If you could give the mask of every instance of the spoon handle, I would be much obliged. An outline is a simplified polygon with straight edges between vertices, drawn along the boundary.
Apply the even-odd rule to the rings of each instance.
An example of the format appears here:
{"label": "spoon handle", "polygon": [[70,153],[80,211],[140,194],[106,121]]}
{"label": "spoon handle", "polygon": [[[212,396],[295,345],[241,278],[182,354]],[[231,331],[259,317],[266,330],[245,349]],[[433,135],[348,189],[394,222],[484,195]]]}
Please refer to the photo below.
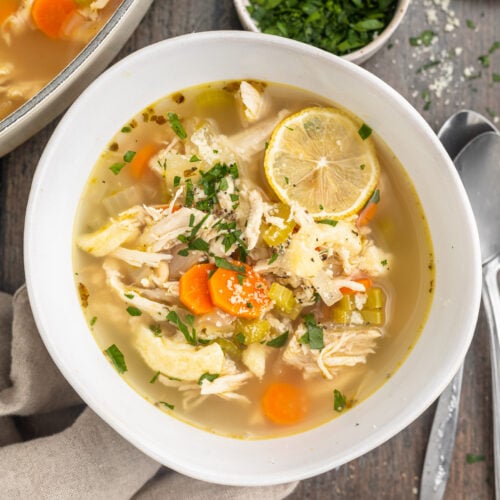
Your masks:
{"label": "spoon handle", "polygon": [[492,384],[493,432],[493,438],[495,485],[496,498],[500,500],[500,365],[500,341],[499,337],[500,317],[500,302],[499,279],[498,275],[500,270],[500,254],[483,266],[483,301],[490,331]]}

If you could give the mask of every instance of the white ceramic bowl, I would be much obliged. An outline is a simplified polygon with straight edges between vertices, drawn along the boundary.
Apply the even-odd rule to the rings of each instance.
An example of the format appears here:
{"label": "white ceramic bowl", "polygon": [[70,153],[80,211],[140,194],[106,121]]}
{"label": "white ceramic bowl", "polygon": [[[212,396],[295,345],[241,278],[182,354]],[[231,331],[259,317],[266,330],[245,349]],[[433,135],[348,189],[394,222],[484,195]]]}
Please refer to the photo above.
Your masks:
{"label": "white ceramic bowl", "polygon": [[142,18],[147,11],[153,0],[124,0],[99,32],[71,63],[31,99],[10,115],[0,121],[0,157],[8,153],[37,132],[65,109],[107,65],[123,46]]}
{"label": "white ceramic bowl", "polygon": [[[318,49],[283,38],[253,33],[220,31],[188,35],[161,42],[134,53],[105,72],[77,99],[58,125],[39,162],[29,200],[25,232],[25,264],[29,296],[39,330],[49,352],[65,377],[95,412],[132,443],[159,462],[178,471],[206,481],[237,485],[265,485],[309,477],[350,461],[386,441],[418,417],[441,393],[461,364],[473,335],[480,300],[481,272],[477,231],[467,197],[451,161],[429,126],[413,107],[389,86],[365,70]],[[286,83],[313,91],[345,106],[376,130],[398,157],[412,179],[427,217],[435,250],[435,294],[429,318],[417,344],[399,370],[372,396],[331,422],[307,432],[283,438],[248,441],[218,436],[188,425],[158,410],[129,387],[118,375],[96,345],[84,319],[75,288],[72,265],[72,235],[74,218],[81,193],[98,155],[116,131],[136,112],[169,93],[205,82],[246,78]],[[95,109],[101,110],[100,119],[95,121]]]}
{"label": "white ceramic bowl", "polygon": [[[401,22],[410,4],[410,0],[399,0],[393,17],[384,30],[371,42],[365,46],[346,55],[342,56],[346,60],[353,62],[360,65],[371,57],[384,46],[397,28]],[[247,8],[250,4],[250,0],[234,0],[234,4],[237,11],[238,16],[243,27],[247,30],[255,32],[261,32],[256,22],[249,13]]]}

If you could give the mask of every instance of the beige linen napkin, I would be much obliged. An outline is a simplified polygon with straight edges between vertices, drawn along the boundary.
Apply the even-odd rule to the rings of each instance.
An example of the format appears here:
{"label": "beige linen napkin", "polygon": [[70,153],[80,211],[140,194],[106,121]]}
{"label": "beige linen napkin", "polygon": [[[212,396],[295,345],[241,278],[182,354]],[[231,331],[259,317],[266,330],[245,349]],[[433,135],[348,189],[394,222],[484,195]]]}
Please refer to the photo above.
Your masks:
{"label": "beige linen napkin", "polygon": [[119,500],[126,499],[143,500],[158,499],[203,500],[213,498],[219,500],[275,500],[284,498],[292,492],[297,483],[265,487],[248,488],[221,486],[192,479],[165,468],[128,443],[85,405],[61,375],[49,356],[37,331],[31,312],[25,286],[13,296],[0,292],[0,497],[12,499],[93,499]]}

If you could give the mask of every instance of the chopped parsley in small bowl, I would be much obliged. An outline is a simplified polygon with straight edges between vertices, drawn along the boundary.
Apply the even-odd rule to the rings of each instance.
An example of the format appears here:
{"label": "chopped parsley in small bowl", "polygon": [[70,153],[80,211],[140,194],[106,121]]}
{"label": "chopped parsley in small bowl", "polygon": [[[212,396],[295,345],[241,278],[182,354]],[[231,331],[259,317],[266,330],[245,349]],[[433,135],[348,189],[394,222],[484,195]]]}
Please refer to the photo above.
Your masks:
{"label": "chopped parsley in small bowl", "polygon": [[388,40],[400,23],[409,5],[409,0],[334,0],[327,2],[315,0],[233,0],[243,27],[250,31],[267,33],[297,40],[314,46],[340,56],[354,63],[361,64],[377,52]]}

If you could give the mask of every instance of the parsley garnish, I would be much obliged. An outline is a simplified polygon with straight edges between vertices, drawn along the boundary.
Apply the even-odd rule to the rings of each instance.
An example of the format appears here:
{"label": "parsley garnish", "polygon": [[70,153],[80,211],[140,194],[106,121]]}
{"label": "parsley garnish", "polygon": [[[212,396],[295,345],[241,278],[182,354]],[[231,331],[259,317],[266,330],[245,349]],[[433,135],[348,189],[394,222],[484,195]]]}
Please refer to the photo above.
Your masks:
{"label": "parsley garnish", "polygon": [[433,39],[437,36],[436,33],[430,30],[424,30],[420,35],[416,37],[412,37],[409,39],[410,45],[414,46],[418,46],[422,45],[429,46],[431,45]]}
{"label": "parsley garnish", "polygon": [[177,114],[175,113],[169,112],[167,116],[171,127],[172,129],[176,134],[182,140],[187,138],[187,134]]}
{"label": "parsley garnish", "polygon": [[334,220],[326,219],[321,220],[315,221],[320,224],[325,224],[330,225],[333,227],[335,227],[338,223],[338,221]]}
{"label": "parsley garnish", "polygon": [[221,375],[217,374],[203,373],[198,380],[198,384],[201,385],[202,385],[203,380],[207,380],[210,382],[212,382],[220,376]]}
{"label": "parsley garnish", "polygon": [[171,410],[174,410],[174,405],[164,401],[159,401],[158,404],[166,407]]}
{"label": "parsley garnish", "polygon": [[189,162],[197,162],[201,161],[199,157],[196,156],[198,155],[193,154],[189,160]]}
{"label": "parsley garnish", "polygon": [[270,259],[269,258],[268,264],[272,264],[273,263],[277,260],[278,256],[278,254],[277,253],[273,253],[273,254]]}
{"label": "parsley garnish", "polygon": [[215,264],[218,268],[221,268],[234,271],[239,273],[243,273],[243,275],[246,271],[246,270],[244,266],[240,266],[233,264],[225,259],[220,257],[214,256]]}
{"label": "parsley garnish", "polygon": [[279,348],[283,347],[288,339],[289,332],[287,331],[282,334],[272,339],[265,344],[269,346],[271,347],[278,348]]}
{"label": "parsley garnish", "polygon": [[193,326],[194,320],[194,316],[190,315],[185,316],[185,324],[176,312],[172,310],[167,315],[166,319],[177,327],[181,332],[184,336],[187,342],[192,345],[196,345],[198,344],[196,331]]}
{"label": "parsley garnish", "polygon": [[135,151],[128,150],[123,156],[123,160],[128,163],[130,163],[133,159],[135,157],[136,153]]}
{"label": "parsley garnish", "polygon": [[476,27],[475,23],[470,19],[466,19],[466,26],[470,29],[474,30]]}
{"label": "parsley garnish", "polygon": [[123,126],[125,127],[122,127],[121,132],[124,133],[129,133],[131,132],[131,128],[127,126]]}
{"label": "parsley garnish", "polygon": [[94,326],[98,318],[96,317],[98,316],[95,316],[91,318],[90,323],[89,321],[90,326]]}
{"label": "parsley garnish", "polygon": [[317,325],[313,314],[308,314],[304,316],[304,323],[306,327],[306,332],[299,340],[299,342],[305,344],[309,344],[311,349],[316,349],[320,350],[324,347],[323,328]]}
{"label": "parsley garnish", "polygon": [[130,316],[140,316],[142,315],[142,311],[136,307],[134,306],[130,306],[126,309]]}
{"label": "parsley garnish", "polygon": [[109,169],[116,175],[118,175],[123,168],[125,167],[125,163],[121,162],[119,162],[110,166]]}
{"label": "parsley garnish", "polygon": [[104,351],[108,356],[114,366],[119,373],[125,373],[127,370],[125,359],[122,353],[116,345],[117,344],[113,344]]}
{"label": "parsley garnish", "polygon": [[158,378],[160,374],[160,371],[157,371],[154,375],[149,382],[151,384],[155,383]]}
{"label": "parsley garnish", "polygon": [[161,336],[162,334],[162,330],[160,325],[156,325],[152,324],[148,326],[150,330],[154,335],[155,336]]}
{"label": "parsley garnish", "polygon": [[469,464],[477,463],[478,462],[485,461],[485,455],[481,454],[477,455],[468,453],[466,456],[466,462]]}
{"label": "parsley garnish", "polygon": [[358,133],[363,140],[366,140],[372,133],[372,129],[366,124],[364,122],[358,131]]}
{"label": "parsley garnish", "polygon": [[181,177],[179,176],[175,176],[173,180],[173,185],[174,187],[178,187],[180,185]]}
{"label": "parsley garnish", "polygon": [[340,390],[334,389],[334,400],[333,407],[336,412],[342,412],[346,407],[346,396],[339,391]]}
{"label": "parsley garnish", "polygon": [[127,298],[132,299],[134,298],[134,294],[130,293],[126,293],[123,295]]}

